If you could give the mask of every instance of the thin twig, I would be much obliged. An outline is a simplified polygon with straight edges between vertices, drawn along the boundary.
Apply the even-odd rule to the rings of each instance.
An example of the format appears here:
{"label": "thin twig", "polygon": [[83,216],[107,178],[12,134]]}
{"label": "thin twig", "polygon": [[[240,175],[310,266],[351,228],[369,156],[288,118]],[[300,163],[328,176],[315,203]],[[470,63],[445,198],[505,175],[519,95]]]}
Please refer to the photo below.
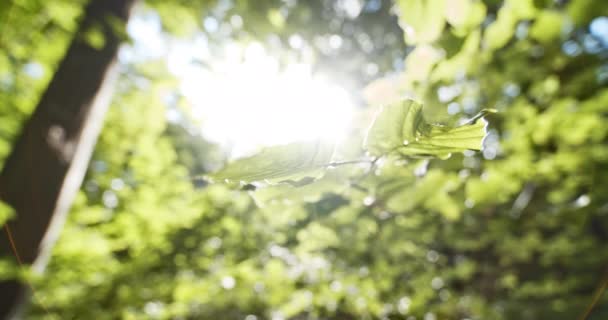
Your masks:
{"label": "thin twig", "polygon": [[344,165],[356,164],[360,164],[365,163],[374,164],[375,160],[363,159],[359,160],[355,160],[336,162],[331,162],[327,164],[323,165],[323,167],[334,167]]}
{"label": "thin twig", "polygon": [[602,281],[596,290],[593,296],[592,300],[584,312],[578,319],[579,320],[585,320],[589,317],[595,306],[598,302],[607,288],[608,286],[608,269],[607,269],[602,280]]}
{"label": "thin twig", "polygon": [[369,162],[370,164],[369,168],[361,175],[355,179],[350,182],[350,185],[357,188],[364,189],[368,192],[370,191],[366,188],[359,186],[359,183],[369,176],[374,170],[376,166],[377,162],[380,158],[381,157],[375,157]]}

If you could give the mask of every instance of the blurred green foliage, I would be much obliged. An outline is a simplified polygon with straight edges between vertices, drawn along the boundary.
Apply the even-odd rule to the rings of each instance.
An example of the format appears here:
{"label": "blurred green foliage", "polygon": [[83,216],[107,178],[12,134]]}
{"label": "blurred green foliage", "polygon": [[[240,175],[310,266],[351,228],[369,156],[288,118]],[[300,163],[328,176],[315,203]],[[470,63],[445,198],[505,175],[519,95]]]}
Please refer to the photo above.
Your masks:
{"label": "blurred green foliage", "polygon": [[[425,120],[457,125],[486,108],[495,108],[482,153],[459,153],[446,160],[385,158],[373,167],[357,164],[335,167],[313,184],[276,186],[246,191],[228,186],[192,183],[190,177],[222,164],[217,149],[189,132],[187,124],[166,123],[165,93],[176,88],[159,61],[121,67],[123,75],[87,175],[45,274],[27,276],[37,295],[27,313],[27,319],[574,319],[584,310],[608,263],[608,151],[606,118],[608,114],[608,52],[606,38],[590,32],[590,22],[608,14],[608,2],[589,0],[553,1],[513,0],[428,1],[398,0],[394,11],[404,32],[395,44],[381,36],[372,38],[402,53],[400,65],[383,58],[384,70],[395,67],[395,73],[370,87],[369,102],[405,95],[425,103]],[[0,159],[6,157],[14,137],[36,103],[76,28],[74,20],[82,9],[82,1],[15,0],[9,17],[10,26],[28,26],[3,29],[0,47]],[[346,35],[346,30],[319,31],[335,13],[329,1],[256,2],[236,1],[224,11],[242,15],[243,27],[258,36],[274,32],[287,39],[294,30],[310,38],[332,32]],[[201,8],[214,15],[225,2],[149,1],[149,10],[158,10],[167,31],[188,34],[200,23]],[[361,156],[367,117],[337,153]],[[13,257],[0,258],[0,277],[18,276]],[[602,296],[590,319],[608,318],[608,297]],[[385,0],[381,7],[373,21],[395,21]],[[347,61],[355,66],[372,63],[377,50]],[[292,3],[290,16],[281,14],[283,3]],[[345,14],[340,25],[357,24]],[[0,207],[0,222],[10,214]],[[317,16],[309,7],[328,12]],[[333,58],[349,56],[346,50]]]}

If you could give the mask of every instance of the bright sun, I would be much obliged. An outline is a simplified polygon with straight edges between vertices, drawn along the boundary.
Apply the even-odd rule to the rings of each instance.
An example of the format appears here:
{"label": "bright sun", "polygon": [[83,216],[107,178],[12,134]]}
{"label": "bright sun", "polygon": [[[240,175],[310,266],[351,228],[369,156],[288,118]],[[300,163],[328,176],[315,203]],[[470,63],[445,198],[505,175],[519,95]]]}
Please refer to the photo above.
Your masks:
{"label": "bright sun", "polygon": [[233,43],[226,46],[224,57],[205,67],[182,64],[184,56],[196,47],[178,48],[169,54],[169,69],[181,78],[181,88],[184,96],[193,104],[193,115],[202,121],[202,133],[208,138],[230,148],[232,157],[236,157],[249,153],[262,146],[283,144],[295,141],[316,139],[337,140],[343,137],[350,123],[353,104],[347,91],[312,73],[311,66],[307,64],[295,63],[280,68],[278,61],[267,53],[262,44],[256,43],[243,47]]}
{"label": "bright sun", "polygon": [[[193,107],[192,113],[201,123],[201,131],[205,137],[226,147],[230,152],[231,157],[238,157],[256,150],[260,147],[297,141],[318,139],[337,140],[343,137],[347,131],[354,110],[352,98],[345,89],[312,72],[310,64],[297,62],[281,67],[277,59],[268,53],[260,43],[251,43],[245,46],[229,40],[220,48],[212,47],[203,35],[189,41],[170,39],[162,35],[159,17],[150,13],[136,16],[129,22],[128,31],[135,40],[133,47],[123,47],[119,58],[125,62],[141,59],[166,57],[169,71],[180,79],[180,90]],[[193,63],[194,59],[203,63]]]}

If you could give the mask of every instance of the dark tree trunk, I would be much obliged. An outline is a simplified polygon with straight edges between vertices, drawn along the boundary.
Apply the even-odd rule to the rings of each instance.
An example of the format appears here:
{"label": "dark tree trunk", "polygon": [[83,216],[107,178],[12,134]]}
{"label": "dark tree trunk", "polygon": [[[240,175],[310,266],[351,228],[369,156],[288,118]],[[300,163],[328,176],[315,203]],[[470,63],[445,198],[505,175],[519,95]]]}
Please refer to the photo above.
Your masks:
{"label": "dark tree trunk", "polygon": [[[81,183],[107,109],[116,73],[115,67],[117,52],[134,0],[92,0],[86,8],[78,31],[68,50],[30,119],[25,125],[10,154],[0,175],[0,198],[15,209],[16,218],[9,222],[17,252],[24,264],[33,264],[36,269],[41,271],[46,263],[52,246],[62,226],[72,201]],[[20,297],[25,291],[17,281],[0,281],[0,319],[6,318],[19,303]],[[0,237],[0,256],[13,255],[7,236]],[[103,34],[103,43],[92,48],[88,35]]]}

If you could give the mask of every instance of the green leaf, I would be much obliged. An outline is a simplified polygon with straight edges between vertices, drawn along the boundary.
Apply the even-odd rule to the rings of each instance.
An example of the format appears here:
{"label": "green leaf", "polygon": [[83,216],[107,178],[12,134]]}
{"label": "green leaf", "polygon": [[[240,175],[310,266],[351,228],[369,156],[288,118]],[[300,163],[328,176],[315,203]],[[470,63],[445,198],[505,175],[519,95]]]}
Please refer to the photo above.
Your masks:
{"label": "green leaf", "polygon": [[105,45],[106,40],[101,25],[96,24],[90,27],[84,31],[83,36],[84,40],[88,45],[97,50],[102,50]]}
{"label": "green leaf", "polygon": [[384,183],[394,185],[387,188],[379,189],[380,195],[385,200],[387,208],[392,211],[401,213],[413,210],[421,206],[427,209],[433,210],[438,212],[448,219],[452,220],[460,217],[460,205],[451,197],[450,193],[458,189],[461,185],[460,179],[454,173],[447,173],[440,170],[430,170],[422,179],[414,180],[403,177],[396,177]]}
{"label": "green leaf", "polygon": [[319,140],[315,141],[298,142],[284,145],[269,147],[252,156],[236,160],[217,172],[208,176],[211,180],[231,182],[229,180],[244,182],[256,182],[261,181],[272,184],[281,182],[296,181],[309,177],[318,177],[323,174],[325,168],[329,163],[333,154],[334,145]]}
{"label": "green leaf", "polygon": [[454,31],[460,36],[464,36],[468,34],[482,23],[486,16],[486,7],[483,2],[475,0],[451,0],[446,3],[445,17],[447,22],[454,27]]}
{"label": "green leaf", "polygon": [[549,44],[559,38],[563,28],[565,22],[565,18],[562,13],[556,10],[542,10],[538,15],[536,20],[532,26],[530,30],[530,37],[544,44]]}
{"label": "green leaf", "polygon": [[445,19],[444,15],[446,4],[446,0],[402,0],[397,2],[399,9],[399,21],[404,30],[405,40],[408,44],[430,43],[438,39],[445,26]]}
{"label": "green leaf", "polygon": [[14,217],[15,214],[13,208],[4,202],[0,200],[0,226],[5,225],[6,221],[13,217]]}
{"label": "green leaf", "polygon": [[466,150],[481,150],[483,140],[486,135],[487,122],[482,117],[493,110],[485,110],[463,126],[451,127],[427,123],[423,116],[421,104],[411,100],[406,100],[400,103],[384,107],[376,117],[368,133],[366,144],[369,153],[375,156],[382,156],[394,153],[406,156],[434,156],[442,158],[449,157],[452,152],[460,152]]}
{"label": "green leaf", "polygon": [[291,203],[295,203],[316,202],[320,200],[324,194],[332,193],[341,194],[348,186],[348,175],[353,170],[347,170],[343,167],[339,168],[329,168],[325,174],[320,178],[311,183],[302,186],[298,186],[287,184],[258,188],[253,192],[251,192],[252,196],[260,208],[275,202],[279,202],[285,199],[289,199]]}
{"label": "green leaf", "polygon": [[469,33],[464,42],[460,51],[448,60],[442,60],[432,72],[431,77],[431,81],[439,81],[443,80],[448,81],[453,81],[454,77],[459,73],[468,74],[477,66],[474,57],[479,54],[479,48],[481,41],[481,32],[478,30]]}
{"label": "green leaf", "polygon": [[385,107],[377,114],[371,127],[368,132],[366,139],[365,146],[368,150],[370,154],[377,156],[381,156],[391,152],[403,145],[403,137],[402,135],[404,124],[411,108],[417,108],[418,104],[410,99],[396,104],[389,105]]}

